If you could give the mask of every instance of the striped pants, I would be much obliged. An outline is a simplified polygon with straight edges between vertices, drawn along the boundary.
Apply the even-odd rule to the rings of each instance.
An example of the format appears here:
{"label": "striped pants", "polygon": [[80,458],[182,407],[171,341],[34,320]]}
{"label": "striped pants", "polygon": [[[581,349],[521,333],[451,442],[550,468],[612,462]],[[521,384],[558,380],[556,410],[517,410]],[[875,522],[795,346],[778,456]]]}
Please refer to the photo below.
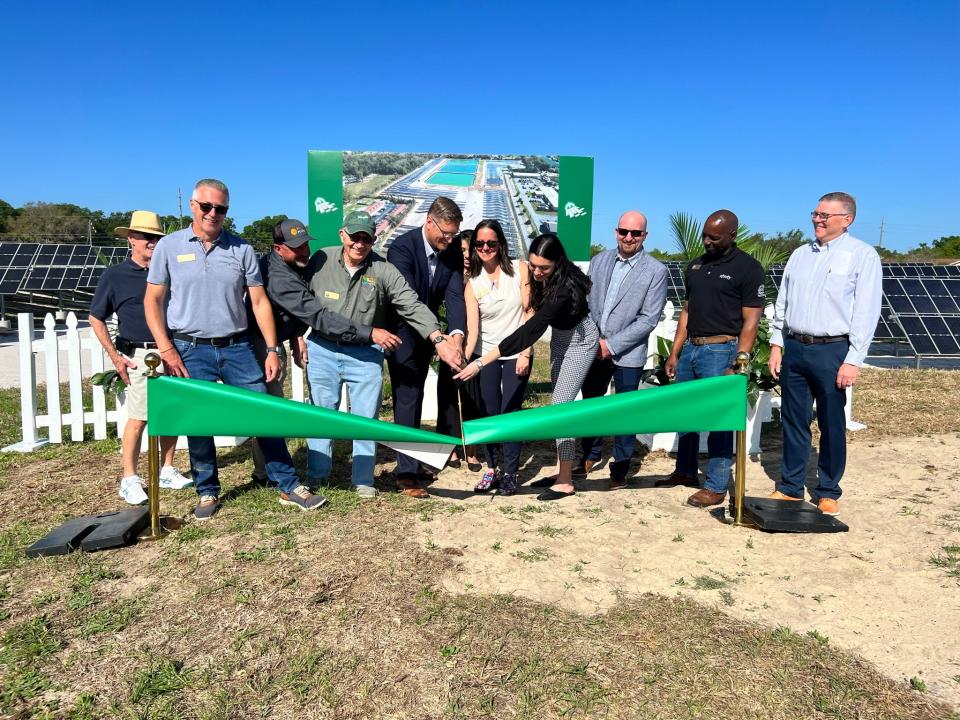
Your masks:
{"label": "striped pants", "polygon": [[[599,330],[588,314],[575,328],[568,330],[560,330],[553,327],[550,347],[551,357],[551,379],[553,386],[552,405],[573,401],[576,397],[596,356],[599,339]],[[573,461],[575,457],[575,444],[573,438],[557,438],[558,459]]]}

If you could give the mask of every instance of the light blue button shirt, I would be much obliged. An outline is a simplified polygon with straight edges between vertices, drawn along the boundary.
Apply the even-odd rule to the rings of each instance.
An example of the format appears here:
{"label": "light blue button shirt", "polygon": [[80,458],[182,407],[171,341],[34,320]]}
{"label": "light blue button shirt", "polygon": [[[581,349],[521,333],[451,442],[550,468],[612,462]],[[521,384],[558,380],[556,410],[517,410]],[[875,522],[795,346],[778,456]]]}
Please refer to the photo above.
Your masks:
{"label": "light blue button shirt", "polygon": [[623,282],[638,260],[642,252],[642,250],[627,258],[623,258],[618,254],[607,290],[601,315],[600,329],[601,333],[605,333],[607,322],[611,313]]}
{"label": "light blue button shirt", "polygon": [[786,265],[776,303],[770,344],[783,347],[785,334],[790,332],[818,336],[849,335],[850,346],[844,362],[859,366],[864,362],[879,319],[882,296],[882,268],[879,256],[871,246],[845,233],[822,245],[816,241],[798,248],[792,253]]}

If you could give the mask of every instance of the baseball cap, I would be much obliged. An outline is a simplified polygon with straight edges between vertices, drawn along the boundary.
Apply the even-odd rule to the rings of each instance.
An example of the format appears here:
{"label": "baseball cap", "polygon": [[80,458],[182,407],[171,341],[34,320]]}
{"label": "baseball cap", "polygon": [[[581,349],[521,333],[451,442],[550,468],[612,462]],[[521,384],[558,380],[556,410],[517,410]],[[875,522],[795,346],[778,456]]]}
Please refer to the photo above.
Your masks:
{"label": "baseball cap", "polygon": [[315,240],[308,233],[306,228],[300,220],[290,219],[285,219],[280,224],[280,228],[284,244],[292,249],[296,249],[304,244]]}
{"label": "baseball cap", "polygon": [[365,232],[373,238],[377,237],[375,225],[370,215],[362,211],[354,211],[346,216],[343,227],[347,234],[352,235],[356,233]]}

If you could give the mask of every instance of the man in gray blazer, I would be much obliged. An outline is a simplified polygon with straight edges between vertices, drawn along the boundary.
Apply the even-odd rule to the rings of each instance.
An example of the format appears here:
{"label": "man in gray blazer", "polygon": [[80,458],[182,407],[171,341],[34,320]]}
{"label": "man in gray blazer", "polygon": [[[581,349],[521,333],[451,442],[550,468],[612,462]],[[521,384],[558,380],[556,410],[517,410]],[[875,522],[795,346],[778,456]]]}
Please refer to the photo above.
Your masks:
{"label": "man in gray blazer", "polygon": [[[589,298],[590,313],[600,330],[601,336],[598,352],[582,388],[584,399],[605,395],[612,377],[616,393],[638,390],[647,355],[648,336],[659,321],[666,299],[668,284],[668,270],[664,265],[647,254],[642,247],[647,234],[647,219],[641,212],[629,211],[620,217],[615,233],[617,249],[606,250],[593,257],[589,266],[589,274],[593,283]],[[611,464],[609,489],[623,488],[636,442],[635,435],[615,436],[613,460]],[[582,460],[574,470],[574,474],[587,474],[601,457],[603,438],[583,438],[581,442]]]}

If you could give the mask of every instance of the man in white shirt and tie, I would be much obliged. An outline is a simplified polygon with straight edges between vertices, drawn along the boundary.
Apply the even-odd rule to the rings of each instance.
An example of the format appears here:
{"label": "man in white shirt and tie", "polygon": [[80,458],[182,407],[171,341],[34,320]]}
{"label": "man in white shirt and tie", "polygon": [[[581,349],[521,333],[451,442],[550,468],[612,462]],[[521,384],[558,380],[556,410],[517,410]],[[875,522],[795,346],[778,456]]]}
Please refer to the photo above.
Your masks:
{"label": "man in white shirt and tie", "polygon": [[844,192],[832,192],[823,196],[812,216],[815,241],[796,249],[788,260],[775,307],[769,364],[773,378],[780,378],[782,391],[783,456],[780,480],[771,498],[803,501],[806,466],[811,450],[811,427],[815,400],[820,435],[817,485],[813,493],[821,511],[834,516],[839,512],[840,483],[846,464],[845,413],[846,389],[856,384],[879,318],[882,292],[882,267],[875,249],[847,233],[856,216],[856,199]]}

